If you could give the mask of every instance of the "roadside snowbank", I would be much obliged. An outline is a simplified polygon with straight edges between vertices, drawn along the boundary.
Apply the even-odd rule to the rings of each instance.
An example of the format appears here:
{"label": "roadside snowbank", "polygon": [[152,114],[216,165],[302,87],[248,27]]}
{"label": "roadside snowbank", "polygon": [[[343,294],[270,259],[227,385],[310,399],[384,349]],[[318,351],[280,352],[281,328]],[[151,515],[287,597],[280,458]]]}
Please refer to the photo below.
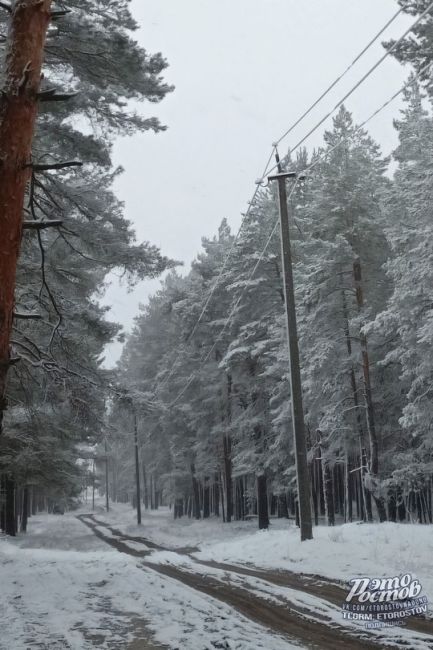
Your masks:
{"label": "roadside snowbank", "polygon": [[431,527],[412,524],[363,524],[351,523],[334,528],[322,527],[314,528],[314,540],[301,543],[298,530],[292,526],[284,530],[257,531],[254,533],[240,536],[235,540],[214,543],[208,542],[201,546],[201,551],[195,554],[196,558],[221,562],[248,563],[267,568],[274,568],[302,573],[316,574],[343,581],[347,581],[356,577],[391,577],[409,572],[421,581],[423,592],[433,603],[433,531]]}

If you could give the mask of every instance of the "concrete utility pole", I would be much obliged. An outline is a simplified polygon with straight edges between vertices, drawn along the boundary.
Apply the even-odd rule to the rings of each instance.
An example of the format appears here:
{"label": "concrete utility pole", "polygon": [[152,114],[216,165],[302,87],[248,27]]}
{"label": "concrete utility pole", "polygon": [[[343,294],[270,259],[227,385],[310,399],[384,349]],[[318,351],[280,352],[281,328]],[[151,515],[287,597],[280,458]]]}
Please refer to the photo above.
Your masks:
{"label": "concrete utility pole", "polygon": [[136,484],[137,525],[141,525],[141,500],[140,477],[139,454],[138,435],[138,430],[137,415],[136,410],[133,404],[134,428],[134,436],[135,458]]}
{"label": "concrete utility pole", "polygon": [[108,457],[107,442],[106,437],[104,441],[105,445],[105,478],[106,500],[106,511],[109,512],[109,487],[108,466]]}
{"label": "concrete utility pole", "polygon": [[312,517],[310,495],[310,490],[305,433],[299,353],[292,262],[288,206],[286,184],[286,178],[297,179],[297,174],[293,172],[283,173],[278,155],[277,154],[278,174],[270,176],[268,181],[278,181],[282,256],[282,263],[289,349],[289,360],[291,384],[291,400],[297,479],[301,541],[312,539]]}
{"label": "concrete utility pole", "polygon": [[92,511],[96,510],[95,509],[95,461],[93,458],[92,465]]}

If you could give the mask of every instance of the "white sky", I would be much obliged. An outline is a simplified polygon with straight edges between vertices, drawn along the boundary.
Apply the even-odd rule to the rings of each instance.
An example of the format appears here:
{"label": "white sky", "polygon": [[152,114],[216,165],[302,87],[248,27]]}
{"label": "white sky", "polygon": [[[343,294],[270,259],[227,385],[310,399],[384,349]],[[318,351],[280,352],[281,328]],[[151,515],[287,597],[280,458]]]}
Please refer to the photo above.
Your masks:
{"label": "white sky", "polygon": [[[177,87],[161,104],[140,104],[142,114],[156,116],[170,128],[157,136],[151,132],[118,141],[115,148],[115,162],[125,167],[125,173],[116,183],[116,192],[126,205],[126,215],[134,224],[138,238],[158,245],[164,254],[189,264],[199,251],[202,237],[214,235],[222,218],[227,217],[233,229],[237,227],[269,155],[272,144],[345,68],[399,8],[395,0],[131,0],[132,13],[141,26],[136,38],[150,53],[161,51],[170,64],[164,79]],[[408,72],[390,57],[346,103],[358,122],[363,121],[402,85]],[[316,110],[282,145],[283,153],[311,128],[384,53],[379,41]],[[141,283],[131,294],[114,277],[104,302],[112,306],[111,317],[129,330],[140,306],[159,285],[159,281]],[[396,142],[391,120],[399,112],[397,101],[370,124],[370,131],[388,154]],[[385,39],[401,36],[411,21],[408,16],[400,16],[384,35]],[[120,354],[121,346],[116,344],[107,351],[107,364],[112,365]],[[320,143],[324,127],[308,141],[311,147]]]}

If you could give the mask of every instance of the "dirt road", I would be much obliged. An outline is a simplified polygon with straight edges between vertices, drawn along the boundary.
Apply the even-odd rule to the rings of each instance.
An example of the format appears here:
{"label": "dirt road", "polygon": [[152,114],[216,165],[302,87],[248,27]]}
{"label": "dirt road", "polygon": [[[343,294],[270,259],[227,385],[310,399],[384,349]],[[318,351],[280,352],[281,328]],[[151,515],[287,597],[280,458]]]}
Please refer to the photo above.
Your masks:
{"label": "dirt road", "polygon": [[[325,650],[358,650],[380,648],[412,648],[417,643],[426,648],[433,648],[433,621],[418,618],[411,620],[406,630],[394,629],[383,633],[379,631],[369,633],[362,627],[355,628],[343,625],[338,616],[338,611],[345,599],[347,591],[341,586],[318,576],[310,576],[288,572],[264,571],[254,568],[200,561],[190,555],[196,549],[166,549],[143,537],[126,535],[92,515],[80,515],[79,519],[94,532],[96,536],[119,551],[141,559],[140,565],[173,579],[199,592],[221,601],[246,617],[277,634],[297,642],[301,647]],[[160,551],[169,551],[169,561],[152,561],[152,557]]]}

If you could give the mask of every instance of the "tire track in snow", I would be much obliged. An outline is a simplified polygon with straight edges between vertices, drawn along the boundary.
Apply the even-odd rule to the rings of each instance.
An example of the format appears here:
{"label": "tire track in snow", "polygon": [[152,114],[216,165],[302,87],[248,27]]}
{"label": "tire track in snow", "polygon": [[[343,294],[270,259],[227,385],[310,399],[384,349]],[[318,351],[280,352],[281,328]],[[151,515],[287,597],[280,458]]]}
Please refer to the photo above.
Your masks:
{"label": "tire track in snow", "polygon": [[[221,601],[246,617],[268,629],[273,633],[282,635],[291,641],[296,640],[302,643],[305,647],[323,650],[372,650],[385,647],[393,643],[394,647],[413,647],[402,638],[396,645],[393,639],[365,634],[362,639],[359,630],[342,627],[332,621],[332,628],[328,623],[319,621],[317,617],[308,615],[308,611],[301,608],[288,600],[283,603],[273,602],[248,588],[230,582],[229,577],[224,581],[170,564],[156,564],[143,558],[149,557],[153,551],[147,549],[141,551],[135,547],[139,542],[148,547],[149,543],[147,539],[126,535],[98,520],[92,515],[81,515],[77,517],[101,539],[119,551],[143,559],[142,566],[177,581],[194,590]],[[154,550],[166,550],[153,544]],[[134,547],[128,546],[128,542],[134,542]],[[236,574],[242,573],[236,566]],[[176,548],[175,553],[182,556]],[[227,567],[223,565],[224,571],[228,571]],[[205,561],[197,564],[206,565]],[[420,644],[426,640],[419,639]]]}
{"label": "tire track in snow", "polygon": [[[214,569],[218,569],[246,576],[264,580],[279,587],[291,588],[323,599],[340,607],[347,597],[347,587],[343,584],[318,575],[305,574],[282,570],[274,570],[255,568],[249,566],[202,560],[195,557],[191,554],[200,550],[193,547],[177,548],[173,549],[161,546],[142,537],[126,535],[121,531],[98,519],[93,515],[88,515],[92,520],[118,538],[138,544],[142,544],[155,550],[175,552],[180,555],[187,555],[196,563]],[[433,619],[423,616],[407,619],[405,629],[406,629],[433,637]],[[136,556],[144,557],[152,553],[148,552]]]}

